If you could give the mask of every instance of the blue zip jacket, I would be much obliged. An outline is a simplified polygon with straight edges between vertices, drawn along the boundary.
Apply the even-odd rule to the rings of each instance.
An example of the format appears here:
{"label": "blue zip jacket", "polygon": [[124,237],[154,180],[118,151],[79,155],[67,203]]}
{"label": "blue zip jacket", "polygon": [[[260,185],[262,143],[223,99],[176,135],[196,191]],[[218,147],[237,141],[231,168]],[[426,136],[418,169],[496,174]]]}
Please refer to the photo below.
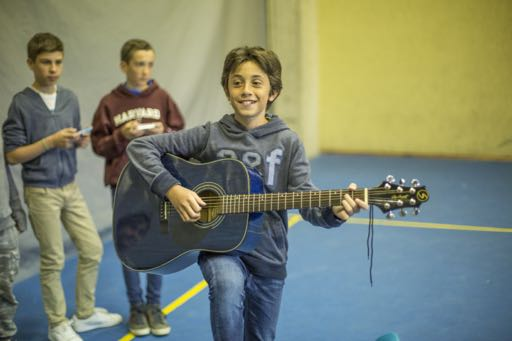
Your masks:
{"label": "blue zip jacket", "polygon": [[[7,118],[3,125],[3,135],[5,154],[22,146],[31,144],[62,129],[73,127],[80,130],[80,111],[77,97],[72,91],[58,86],[55,109],[50,111],[39,94],[32,89],[28,87],[15,95],[10,105]],[[22,178],[25,186],[56,188],[65,186],[73,181],[77,171],[76,148],[66,149],[54,148],[22,164]]]}

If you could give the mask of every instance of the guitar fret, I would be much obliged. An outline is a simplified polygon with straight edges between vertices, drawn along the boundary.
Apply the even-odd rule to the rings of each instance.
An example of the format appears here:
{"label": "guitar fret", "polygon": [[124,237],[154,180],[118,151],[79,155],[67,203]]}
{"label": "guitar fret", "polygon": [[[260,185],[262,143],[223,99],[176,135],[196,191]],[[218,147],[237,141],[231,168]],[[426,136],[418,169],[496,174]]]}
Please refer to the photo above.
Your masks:
{"label": "guitar fret", "polygon": [[[284,210],[298,208],[298,209],[310,207],[327,207],[340,205],[343,198],[344,192],[340,189],[334,190],[311,191],[303,192],[283,192],[255,194],[234,194],[221,196],[222,214],[227,214],[253,212],[262,212],[276,210]],[[370,196],[367,189],[349,192],[353,198],[359,198],[367,202]],[[170,206],[165,205],[161,207],[161,216],[167,216],[170,214]]]}

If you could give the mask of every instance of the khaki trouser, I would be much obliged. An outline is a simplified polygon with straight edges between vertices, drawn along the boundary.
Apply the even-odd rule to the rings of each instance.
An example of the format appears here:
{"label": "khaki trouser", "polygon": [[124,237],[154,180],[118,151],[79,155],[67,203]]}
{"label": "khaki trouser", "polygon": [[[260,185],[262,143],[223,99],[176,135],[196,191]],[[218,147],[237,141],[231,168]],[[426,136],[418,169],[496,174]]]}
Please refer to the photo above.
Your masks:
{"label": "khaki trouser", "polygon": [[50,327],[56,326],[67,320],[66,315],[66,302],[61,280],[61,274],[65,261],[65,257],[61,225],[66,230],[75,246],[78,254],[78,260],[75,297],[76,301],[76,315],[81,318],[90,316],[94,312],[95,300],[95,291],[97,280],[98,268],[103,252],[103,246],[84,199],[75,182],[60,188],[42,188],[25,186],[24,191],[25,201],[29,211],[29,218],[40,247],[40,278],[44,307]]}

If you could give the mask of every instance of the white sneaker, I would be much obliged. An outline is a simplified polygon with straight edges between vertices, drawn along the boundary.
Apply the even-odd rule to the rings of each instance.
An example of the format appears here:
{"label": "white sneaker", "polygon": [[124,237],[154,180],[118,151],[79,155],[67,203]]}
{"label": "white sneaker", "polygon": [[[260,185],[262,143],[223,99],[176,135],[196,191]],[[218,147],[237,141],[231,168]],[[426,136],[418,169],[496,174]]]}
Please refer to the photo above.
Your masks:
{"label": "white sneaker", "polygon": [[114,313],[109,313],[105,308],[94,308],[94,313],[89,317],[85,319],[80,319],[75,315],[73,316],[72,321],[72,325],[73,329],[77,332],[84,332],[96,329],[114,326],[122,322],[122,316],[118,314]]}
{"label": "white sneaker", "polygon": [[69,321],[65,322],[53,328],[49,328],[48,337],[50,341],[83,341],[81,337],[73,330]]}

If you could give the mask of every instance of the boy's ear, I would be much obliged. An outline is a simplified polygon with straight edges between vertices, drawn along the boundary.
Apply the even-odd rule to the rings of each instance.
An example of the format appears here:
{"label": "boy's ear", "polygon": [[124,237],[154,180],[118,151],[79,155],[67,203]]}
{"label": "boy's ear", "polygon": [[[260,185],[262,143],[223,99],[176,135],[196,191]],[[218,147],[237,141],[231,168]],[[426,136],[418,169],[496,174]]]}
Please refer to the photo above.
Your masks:
{"label": "boy's ear", "polygon": [[28,58],[27,58],[26,62],[28,67],[32,70],[34,65],[34,61],[32,59]]}
{"label": "boy's ear", "polygon": [[279,91],[275,91],[273,90],[270,95],[268,101],[271,103],[273,103],[277,98],[280,94],[280,92]]}
{"label": "boy's ear", "polygon": [[121,61],[120,64],[120,68],[122,72],[126,74],[127,72],[128,65],[125,61]]}

